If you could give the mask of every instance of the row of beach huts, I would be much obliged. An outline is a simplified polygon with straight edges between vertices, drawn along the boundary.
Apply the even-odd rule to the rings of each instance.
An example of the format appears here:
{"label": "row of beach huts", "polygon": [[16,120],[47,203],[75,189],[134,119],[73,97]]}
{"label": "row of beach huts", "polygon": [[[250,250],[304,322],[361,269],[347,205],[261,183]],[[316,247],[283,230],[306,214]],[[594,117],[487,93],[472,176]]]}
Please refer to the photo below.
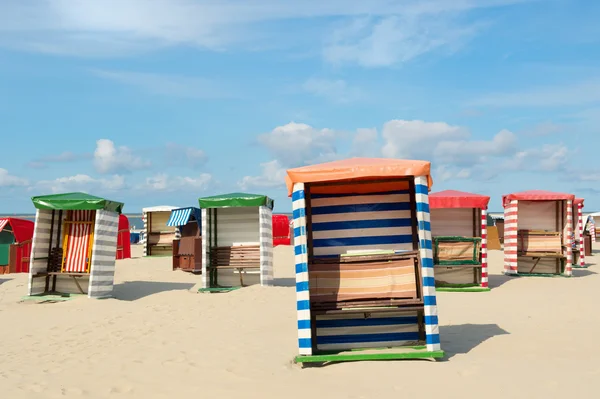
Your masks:
{"label": "row of beach huts", "polygon": [[[573,268],[586,266],[585,260],[596,238],[594,217],[583,218],[583,200],[571,194],[535,190],[503,195],[504,217],[501,237],[487,213],[490,196],[454,191],[430,192],[433,183],[429,162],[371,158],[354,158],[287,170],[286,183],[293,210],[292,229],[296,276],[296,299],[299,363],[370,359],[438,358],[444,355],[440,345],[436,291],[489,292],[487,250],[504,248],[504,273],[510,275],[571,276]],[[201,293],[225,292],[252,284],[273,286],[273,245],[291,245],[289,233],[279,233],[274,241],[274,223],[280,231],[290,231],[287,216],[273,218],[273,201],[266,195],[237,193],[200,198],[197,208],[154,207],[144,209],[144,256],[172,256],[174,269],[201,273]],[[0,232],[13,234],[9,257],[29,266],[13,268],[29,273],[28,296],[85,294],[91,298],[112,297],[116,259],[129,257],[129,229],[122,216],[123,204],[80,192],[33,197],[36,210],[35,226],[16,219],[0,219]]]}

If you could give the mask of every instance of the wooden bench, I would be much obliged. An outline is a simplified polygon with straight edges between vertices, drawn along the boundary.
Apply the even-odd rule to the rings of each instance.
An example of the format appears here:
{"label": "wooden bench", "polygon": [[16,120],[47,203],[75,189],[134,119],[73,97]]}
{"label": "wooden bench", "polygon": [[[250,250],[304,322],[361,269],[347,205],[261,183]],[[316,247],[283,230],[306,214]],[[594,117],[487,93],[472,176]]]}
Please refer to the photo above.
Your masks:
{"label": "wooden bench", "polygon": [[423,306],[421,276],[419,256],[417,251],[411,251],[400,254],[341,256],[333,258],[312,258],[308,263],[309,286],[311,309],[326,311],[331,311],[352,308],[395,306]]}
{"label": "wooden bench", "polygon": [[530,257],[534,262],[532,268],[526,273],[533,273],[534,269],[542,259],[557,259],[557,274],[560,274],[561,268],[566,260],[566,256],[562,253],[565,247],[562,243],[562,236],[560,232],[540,230],[518,230],[517,235],[517,257]]}
{"label": "wooden bench", "polygon": [[210,253],[210,267],[211,271],[217,271],[220,269],[233,269],[238,271],[240,280],[240,285],[244,287],[243,276],[243,272],[247,269],[260,269],[260,245],[243,245],[239,246],[232,246],[212,247]]}
{"label": "wooden bench", "polygon": [[[45,292],[52,292],[56,291],[56,278],[59,276],[67,276],[72,278],[80,293],[85,295],[85,292],[82,288],[77,279],[82,277],[89,276],[91,273],[71,272],[61,272],[61,264],[63,249],[55,247],[50,252],[50,256],[48,257],[34,258],[34,260],[47,260],[47,270],[44,272],[39,272],[32,275],[33,278],[39,278],[44,277],[46,280]],[[50,280],[52,277],[52,290],[50,290]]]}

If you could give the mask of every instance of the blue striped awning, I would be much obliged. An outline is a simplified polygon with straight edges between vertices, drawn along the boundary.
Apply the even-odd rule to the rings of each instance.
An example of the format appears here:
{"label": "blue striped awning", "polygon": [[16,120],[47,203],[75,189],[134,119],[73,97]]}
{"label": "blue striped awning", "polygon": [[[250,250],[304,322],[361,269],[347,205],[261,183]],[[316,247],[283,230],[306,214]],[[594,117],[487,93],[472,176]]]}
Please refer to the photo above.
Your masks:
{"label": "blue striped awning", "polygon": [[186,225],[190,221],[190,217],[193,215],[200,226],[201,216],[200,209],[192,207],[187,208],[175,209],[171,211],[170,217],[167,223],[167,226],[181,226]]}

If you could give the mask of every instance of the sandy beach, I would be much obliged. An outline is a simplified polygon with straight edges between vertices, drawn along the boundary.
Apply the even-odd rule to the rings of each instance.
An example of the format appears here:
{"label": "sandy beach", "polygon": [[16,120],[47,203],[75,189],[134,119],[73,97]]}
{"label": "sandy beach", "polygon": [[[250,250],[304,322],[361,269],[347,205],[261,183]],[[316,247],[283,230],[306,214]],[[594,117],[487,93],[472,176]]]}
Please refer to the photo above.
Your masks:
{"label": "sandy beach", "polygon": [[292,247],[275,248],[275,273],[277,288],[253,286],[225,294],[196,294],[193,289],[201,277],[171,270],[170,258],[141,258],[141,247],[133,246],[134,258],[117,262],[115,299],[91,300],[83,297],[59,303],[38,303],[20,300],[26,294],[27,278],[25,274],[0,276],[0,319],[2,330],[0,357],[0,390],[2,398],[168,398],[192,396],[238,398],[302,398],[313,397],[344,398],[453,397],[522,398],[596,397],[600,382],[600,345],[595,340],[600,330],[600,316],[598,312],[600,277],[595,264],[599,255],[586,258],[591,268],[574,270],[574,278],[506,277],[502,275],[502,251],[490,251],[490,293],[438,293],[442,346],[448,355],[441,361],[350,362],[303,369],[291,362],[296,353],[296,321]]}

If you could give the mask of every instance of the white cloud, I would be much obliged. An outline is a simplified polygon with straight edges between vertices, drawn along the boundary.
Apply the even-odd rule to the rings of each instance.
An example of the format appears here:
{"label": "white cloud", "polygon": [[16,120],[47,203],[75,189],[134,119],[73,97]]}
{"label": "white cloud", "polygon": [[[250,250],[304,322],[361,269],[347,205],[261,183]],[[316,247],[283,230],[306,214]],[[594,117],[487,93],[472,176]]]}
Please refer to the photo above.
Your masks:
{"label": "white cloud", "polygon": [[133,155],[132,151],[127,147],[123,146],[116,148],[113,141],[106,139],[101,139],[96,142],[96,149],[94,153],[94,164],[97,171],[102,174],[118,172],[123,173],[138,169],[142,169],[150,166],[150,162],[144,160],[137,156]]}
{"label": "white cloud", "polygon": [[443,122],[427,122],[420,120],[392,120],[384,123],[382,134],[385,143],[382,149],[382,153],[385,157],[396,158],[408,158],[413,157],[430,159],[434,151],[436,145],[441,141],[463,140],[469,138],[470,134],[465,128],[457,126],[453,126]]}
{"label": "white cloud", "polygon": [[335,31],[331,40],[324,49],[324,58],[333,64],[352,63],[367,67],[383,67],[406,62],[434,50],[441,49],[452,52],[460,48],[465,41],[475,35],[479,27],[477,24],[461,25],[452,18],[447,18],[443,15],[433,16],[425,13],[421,15],[400,16],[396,15],[377,19],[373,18],[363,18],[352,21],[342,28]]}
{"label": "white cloud", "polygon": [[37,182],[30,190],[35,190],[50,191],[54,193],[74,192],[81,191],[85,192],[92,191],[117,191],[125,189],[127,185],[124,177],[120,175],[114,175],[109,178],[103,178],[97,179],[85,174],[78,174],[72,176],[62,177],[52,180],[42,180]]}
{"label": "white cloud", "polygon": [[49,163],[64,163],[75,162],[81,160],[90,159],[93,155],[89,153],[84,153],[78,154],[68,151],[62,153],[57,155],[51,155],[39,158],[32,161],[26,165],[31,168],[39,169],[47,167]]}
{"label": "white cloud", "polygon": [[341,104],[350,103],[359,100],[363,95],[360,89],[349,86],[346,81],[340,79],[334,80],[310,78],[303,85],[304,90],[312,94],[326,99],[332,102]]}
{"label": "white cloud", "polygon": [[272,160],[272,161],[260,164],[263,173],[259,176],[246,176],[238,182],[238,186],[243,190],[256,189],[266,189],[284,186],[285,182],[286,169],[282,167],[278,160]]}
{"label": "white cloud", "polygon": [[190,191],[199,192],[207,189],[214,183],[214,179],[211,174],[205,173],[200,174],[196,177],[172,176],[162,173],[147,178],[143,184],[136,187],[137,190],[146,192],[151,191],[163,192]]}
{"label": "white cloud", "polygon": [[540,147],[517,152],[505,165],[505,169],[516,170],[528,170],[546,172],[565,171],[572,153],[564,144],[545,144]]}
{"label": "white cloud", "polygon": [[561,132],[565,130],[565,126],[557,124],[550,122],[544,122],[539,124],[538,124],[529,129],[525,130],[524,133],[530,136],[538,137],[549,136]]}
{"label": "white cloud", "polygon": [[152,94],[191,99],[219,99],[236,97],[231,92],[222,85],[208,79],[196,77],[137,72],[98,70],[93,70],[92,73],[98,77],[138,88]]}
{"label": "white cloud", "polygon": [[350,154],[351,156],[364,157],[375,157],[379,156],[380,149],[379,136],[376,128],[358,128],[354,136],[352,142],[352,148]]}
{"label": "white cloud", "polygon": [[269,150],[273,157],[281,162],[284,166],[298,166],[319,160],[329,160],[335,157],[337,153],[335,145],[335,140],[340,134],[331,129],[317,129],[309,125],[301,123],[291,122],[285,125],[277,127],[270,132],[259,136],[258,139],[259,143]]}
{"label": "white cloud", "polygon": [[467,179],[471,178],[471,170],[467,168],[457,168],[450,166],[446,165],[442,165],[435,168],[432,174],[434,181],[439,182],[443,182],[451,180],[458,180]]}
{"label": "white cloud", "polygon": [[[329,31],[330,18],[346,21],[357,18],[372,17],[377,19],[368,23],[359,36],[338,36],[328,44],[325,54],[332,60],[358,62],[364,65],[380,65],[412,58],[429,51],[441,48],[453,49],[474,32],[473,24],[465,22],[461,17],[472,10],[521,3],[529,0],[448,1],[440,0],[410,0],[391,2],[387,0],[331,0],[327,1],[307,0],[300,2],[272,0],[222,0],[218,2],[210,0],[104,0],[100,2],[89,0],[40,0],[34,3],[24,1],[0,2],[0,45],[37,52],[83,56],[124,56],[174,46],[191,46],[219,51],[236,46],[254,48],[260,43],[285,42],[289,48],[316,30]],[[306,30],[296,29],[295,36],[281,35],[282,29],[272,29],[272,22],[314,19]]]}
{"label": "white cloud", "polygon": [[26,179],[22,178],[9,174],[8,170],[4,169],[5,168],[0,168],[0,187],[12,187],[27,186],[30,182]]}
{"label": "white cloud", "polygon": [[475,140],[471,140],[441,141],[434,145],[434,157],[437,161],[449,164],[468,166],[483,163],[491,157],[500,157],[509,156],[517,151],[517,137],[511,132],[507,130],[502,130],[494,136],[491,141]]}

